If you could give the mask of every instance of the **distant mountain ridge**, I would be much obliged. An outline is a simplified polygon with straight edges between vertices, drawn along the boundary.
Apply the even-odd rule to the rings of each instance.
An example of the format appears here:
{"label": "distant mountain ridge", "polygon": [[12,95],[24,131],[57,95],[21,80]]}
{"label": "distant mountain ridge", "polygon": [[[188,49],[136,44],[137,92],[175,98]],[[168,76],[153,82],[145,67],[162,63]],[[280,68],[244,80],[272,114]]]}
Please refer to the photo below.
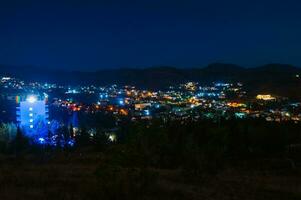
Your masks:
{"label": "distant mountain ridge", "polygon": [[106,85],[112,84],[127,85],[134,85],[142,88],[159,89],[163,89],[171,85],[182,83],[189,81],[196,81],[202,83],[208,83],[214,81],[239,81],[245,84],[251,93],[264,92],[270,92],[279,95],[288,96],[294,98],[301,99],[301,94],[298,94],[301,88],[301,79],[295,75],[301,75],[301,68],[295,67],[291,65],[279,64],[270,64],[258,67],[251,68],[247,68],[232,64],[214,63],[202,68],[178,68],[166,66],[140,69],[132,68],[110,69],[99,70],[94,72],[71,71],[44,69],[40,67],[33,67],[29,66],[23,67],[17,67],[4,65],[0,65],[0,75],[13,76],[21,79],[33,81],[53,82],[70,85],[82,84],[89,85],[87,84]]}

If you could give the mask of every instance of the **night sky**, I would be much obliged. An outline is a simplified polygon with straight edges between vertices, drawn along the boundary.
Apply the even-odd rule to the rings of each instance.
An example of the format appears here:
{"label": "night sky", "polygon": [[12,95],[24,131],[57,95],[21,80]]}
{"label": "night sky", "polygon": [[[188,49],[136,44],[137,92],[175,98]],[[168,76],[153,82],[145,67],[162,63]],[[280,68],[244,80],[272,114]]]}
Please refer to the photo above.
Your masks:
{"label": "night sky", "polygon": [[0,2],[0,64],[45,66],[52,68],[79,69],[90,70],[108,68],[133,67],[145,67],[163,65],[182,67],[194,67],[203,66],[213,62],[224,62],[237,64],[249,67],[270,63],[286,63],[301,66],[301,1],[281,0],[235,0],[211,0],[206,1],[198,0],[166,1],[162,0],[116,1],[111,0],[103,1],[51,1],[34,1],[26,0],[19,1],[8,0]]}

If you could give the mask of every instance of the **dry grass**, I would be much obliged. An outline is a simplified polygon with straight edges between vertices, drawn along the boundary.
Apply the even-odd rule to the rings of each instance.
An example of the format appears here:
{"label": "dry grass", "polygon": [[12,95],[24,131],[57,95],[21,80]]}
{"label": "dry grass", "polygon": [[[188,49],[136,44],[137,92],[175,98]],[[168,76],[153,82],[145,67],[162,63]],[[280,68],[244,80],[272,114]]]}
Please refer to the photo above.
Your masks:
{"label": "dry grass", "polygon": [[239,199],[252,200],[271,199],[276,200],[301,199],[301,170],[297,169],[293,171],[286,169],[268,170],[264,169],[240,168],[236,168],[226,169],[215,175],[203,174],[187,174],[180,170],[147,169],[133,168],[127,168],[116,166],[110,166],[103,162],[104,155],[100,154],[92,154],[82,155],[74,153],[72,154],[59,154],[54,157],[45,163],[38,162],[33,158],[27,157],[21,161],[17,161],[12,158],[6,157],[0,157],[0,199],[6,200],[17,199],[29,200],[40,199],[49,199],[53,200],[70,199],[223,199]]}

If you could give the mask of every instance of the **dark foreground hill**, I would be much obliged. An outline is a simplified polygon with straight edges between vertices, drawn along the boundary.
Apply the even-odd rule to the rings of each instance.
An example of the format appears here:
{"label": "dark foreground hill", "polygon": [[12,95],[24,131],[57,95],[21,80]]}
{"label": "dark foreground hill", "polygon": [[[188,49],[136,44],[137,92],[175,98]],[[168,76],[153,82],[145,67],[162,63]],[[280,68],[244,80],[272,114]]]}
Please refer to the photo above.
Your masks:
{"label": "dark foreground hill", "polygon": [[[116,132],[117,141],[113,143],[108,142],[107,137],[101,128],[101,122],[97,126],[95,135],[92,139],[89,133],[83,129],[75,136],[78,143],[73,147],[65,146],[31,145],[19,137],[14,144],[6,145],[5,140],[0,139],[0,199],[9,200],[21,199],[26,200],[42,199],[47,200],[64,200],[68,199],[83,200],[113,200],[117,199],[130,200],[197,200],[201,199],[218,200],[231,200],[235,199],[252,200],[301,200],[301,182],[300,135],[301,131],[300,124],[271,122],[260,120],[222,120],[218,123],[206,120],[190,121],[162,121],[154,120],[149,123],[141,122],[121,122],[123,128]],[[67,137],[68,128],[64,133]]]}
{"label": "dark foreground hill", "polygon": [[[200,199],[223,200],[237,199],[256,200],[274,199],[275,200],[295,200],[300,199],[300,170],[285,170],[281,169],[275,170],[260,169],[254,168],[254,162],[247,162],[243,163],[246,167],[239,169],[224,170],[217,174],[203,174],[197,177],[197,178],[189,174],[185,174],[180,170],[173,169],[137,168],[116,167],[108,166],[98,159],[103,157],[102,153],[79,156],[75,154],[68,154],[56,155],[54,161],[51,161],[47,164],[35,164],[30,160],[25,160],[21,162],[13,162],[7,158],[1,157],[3,163],[0,167],[1,199],[12,200],[17,199],[30,200],[41,199],[50,200],[54,199],[58,200],[69,199],[99,199],[103,200],[118,199],[161,199],[167,200],[171,199],[176,200],[186,199],[193,200]],[[257,164],[264,166],[272,160],[260,160]]]}
{"label": "dark foreground hill", "polygon": [[53,70],[29,66],[25,67],[0,66],[0,75],[8,75],[15,76],[22,79],[27,80],[54,82],[71,85],[80,84],[91,84],[106,85],[110,84],[133,85],[143,88],[162,89],[174,84],[183,83],[187,81],[197,81],[201,83],[208,83],[214,81],[239,81],[245,84],[252,95],[261,92],[267,92],[283,96],[287,96],[293,98],[301,99],[301,94],[298,94],[301,88],[301,78],[297,77],[301,74],[301,69],[290,65],[276,64],[271,64],[253,68],[246,68],[231,64],[214,63],[202,68],[191,68],[187,69],[170,67],[158,67],[139,69],[130,68],[101,70],[93,72],[67,71],[61,70]]}

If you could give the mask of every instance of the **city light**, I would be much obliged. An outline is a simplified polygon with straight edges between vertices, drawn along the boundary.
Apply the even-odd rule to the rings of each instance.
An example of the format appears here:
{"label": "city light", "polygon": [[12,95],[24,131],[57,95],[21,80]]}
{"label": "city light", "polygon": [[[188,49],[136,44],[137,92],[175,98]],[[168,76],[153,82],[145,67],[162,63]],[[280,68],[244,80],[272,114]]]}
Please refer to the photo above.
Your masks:
{"label": "city light", "polygon": [[27,101],[30,103],[35,103],[37,101],[37,97],[32,95],[27,97]]}
{"label": "city light", "polygon": [[260,100],[269,101],[277,99],[276,98],[269,94],[258,94],[256,97],[256,99]]}
{"label": "city light", "polygon": [[44,144],[45,143],[45,139],[43,138],[39,138],[38,140],[40,144]]}
{"label": "city light", "polygon": [[108,141],[114,142],[118,139],[117,138],[115,134],[110,134],[108,139],[110,140]]}
{"label": "city light", "polygon": [[[230,83],[214,82],[202,85],[196,82],[191,82],[170,86],[168,90],[164,91],[159,91],[145,89],[141,90],[134,87],[121,87],[114,85],[104,87],[86,86],[58,86],[54,84],[27,83],[13,78],[4,82],[2,87],[7,88],[15,87],[20,89],[23,93],[33,92],[26,96],[22,96],[22,93],[18,94],[8,95],[6,99],[16,102],[16,120],[20,127],[24,128],[24,134],[31,137],[35,134],[37,143],[39,137],[45,138],[48,132],[47,129],[53,126],[55,119],[50,122],[48,118],[49,109],[57,109],[68,113],[67,123],[71,123],[74,129],[78,127],[78,122],[74,117],[74,113],[83,114],[81,113],[94,114],[101,112],[110,113],[120,120],[124,117],[134,121],[139,120],[150,120],[158,118],[168,119],[169,118],[180,120],[189,117],[196,119],[204,118],[213,119],[220,115],[228,119],[235,118],[263,118],[269,121],[278,121],[293,120],[294,122],[301,121],[301,114],[292,112],[290,106],[294,109],[301,107],[301,103],[293,103],[281,105],[278,110],[269,108],[267,104],[263,104],[263,101],[268,101],[277,100],[280,104],[283,97],[263,93],[251,98],[244,89],[244,85],[239,83]],[[85,94],[99,94],[95,99],[88,103],[82,97],[80,100],[73,95],[74,93]],[[63,90],[64,96],[58,95],[51,92],[50,88]],[[259,109],[252,105],[258,103],[265,107]],[[45,94],[45,87],[51,95]],[[257,99],[261,102],[253,101]],[[40,129],[43,125],[44,130]],[[48,101],[47,97],[51,97]]]}

